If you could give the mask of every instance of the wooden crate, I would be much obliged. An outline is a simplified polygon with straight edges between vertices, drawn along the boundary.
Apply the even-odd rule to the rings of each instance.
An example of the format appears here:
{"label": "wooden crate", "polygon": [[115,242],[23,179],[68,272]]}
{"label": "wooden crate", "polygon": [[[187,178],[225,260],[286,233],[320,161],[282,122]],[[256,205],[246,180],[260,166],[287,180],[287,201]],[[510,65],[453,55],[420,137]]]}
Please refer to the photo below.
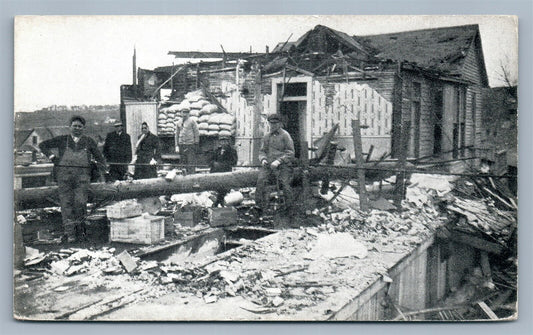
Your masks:
{"label": "wooden crate", "polygon": [[174,213],[174,223],[183,226],[193,227],[194,226],[200,222],[202,217],[202,208],[195,208],[189,211],[178,211]]}
{"label": "wooden crate", "polygon": [[124,201],[106,207],[106,214],[109,219],[120,219],[127,218],[136,217],[141,215],[143,210],[143,209],[140,203],[129,201]]}
{"label": "wooden crate", "polygon": [[110,241],[114,242],[118,242],[142,244],[152,244],[164,240],[165,236],[164,221],[164,217],[145,214],[145,215],[132,218],[116,219],[111,219],[110,230]]}
{"label": "wooden crate", "polygon": [[210,210],[209,219],[210,224],[212,227],[225,226],[236,225],[237,223],[238,215],[237,210],[233,207],[223,207],[219,208],[213,208]]}

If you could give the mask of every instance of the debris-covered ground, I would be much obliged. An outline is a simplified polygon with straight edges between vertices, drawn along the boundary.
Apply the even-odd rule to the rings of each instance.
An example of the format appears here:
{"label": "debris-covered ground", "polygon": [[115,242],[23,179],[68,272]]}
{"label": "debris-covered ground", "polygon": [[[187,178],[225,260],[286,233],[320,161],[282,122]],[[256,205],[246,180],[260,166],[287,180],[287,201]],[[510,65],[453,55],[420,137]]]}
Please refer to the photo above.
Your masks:
{"label": "debris-covered ground", "polygon": [[[395,210],[391,202],[383,197],[374,197],[371,202],[375,208],[366,213],[359,210],[357,195],[351,186],[338,185],[339,194],[323,195],[323,205],[299,219],[297,227],[272,230],[271,222],[259,221],[246,210],[246,198],[233,228],[213,228],[204,222],[191,228],[174,224],[171,242],[175,247],[162,259],[146,256],[152,246],[134,249],[130,246],[102,243],[83,248],[27,247],[24,267],[15,271],[15,315],[23,319],[42,320],[252,320],[325,320],[378,279],[390,280],[387,270],[431,237],[440,228],[468,230],[489,237],[496,244],[507,247],[516,231],[516,212],[509,208],[497,208],[493,199],[481,198],[454,191],[457,184],[465,185],[465,181],[439,176],[413,175],[400,211]],[[484,275],[483,280],[470,280],[474,292],[478,288],[498,299],[500,317],[505,317],[516,291],[516,278],[511,267],[498,268],[493,265],[492,286]],[[163,201],[162,211],[174,210],[188,201],[209,207],[208,194],[187,196],[179,195]],[[440,311],[427,317],[443,320],[480,317],[457,308],[453,313]],[[231,229],[250,229],[255,235],[231,236]],[[507,260],[513,264],[513,254],[507,255]],[[251,190],[242,190],[245,195]]]}

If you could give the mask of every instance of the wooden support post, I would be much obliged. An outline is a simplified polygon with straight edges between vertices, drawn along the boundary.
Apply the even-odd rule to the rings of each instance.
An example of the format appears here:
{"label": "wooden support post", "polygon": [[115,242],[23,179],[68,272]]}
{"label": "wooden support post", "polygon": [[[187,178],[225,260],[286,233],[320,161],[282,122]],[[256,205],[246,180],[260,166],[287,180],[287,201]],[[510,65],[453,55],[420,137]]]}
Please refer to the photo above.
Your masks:
{"label": "wooden support post", "polygon": [[400,139],[399,157],[398,168],[399,170],[396,175],[396,183],[394,193],[394,204],[399,210],[401,206],[401,201],[403,200],[405,189],[405,172],[404,172],[406,164],[409,135],[410,121],[406,121],[402,123]]}
{"label": "wooden support post", "polygon": [[374,148],[374,145],[371,145],[365,161],[368,162],[370,161]]}
{"label": "wooden support post", "polygon": [[[332,142],[330,141],[326,148],[327,152],[326,155],[326,159],[325,163],[329,166],[333,165],[337,149],[337,144],[336,142]],[[329,189],[330,177],[328,174],[322,181],[322,183],[320,193],[323,194],[327,194]]]}
{"label": "wooden support post", "polygon": [[195,84],[196,88],[194,89],[198,89],[200,86],[200,67],[198,62],[196,65],[196,80]]}
{"label": "wooden support post", "polygon": [[259,152],[261,144],[261,140],[262,136],[260,127],[261,123],[261,114],[263,110],[262,78],[261,68],[261,64],[258,62],[254,64],[255,77],[254,75],[254,97],[253,116],[252,120],[253,124],[251,150],[251,154],[252,156],[250,160],[254,165],[259,164],[258,159]]}
{"label": "wooden support post", "polygon": [[368,201],[366,193],[365,176],[363,156],[362,151],[362,147],[361,134],[359,120],[352,120],[352,130],[357,171],[358,180],[359,188],[359,193],[360,209],[363,211],[367,211],[369,207],[368,206]]}
{"label": "wooden support post", "polygon": [[298,208],[302,208],[305,213],[305,205],[307,202],[310,190],[309,171],[309,160],[308,156],[309,154],[308,145],[307,141],[301,141],[300,159],[302,168],[302,188],[303,186],[302,194],[300,198],[301,202],[300,202],[304,207],[296,206]]}

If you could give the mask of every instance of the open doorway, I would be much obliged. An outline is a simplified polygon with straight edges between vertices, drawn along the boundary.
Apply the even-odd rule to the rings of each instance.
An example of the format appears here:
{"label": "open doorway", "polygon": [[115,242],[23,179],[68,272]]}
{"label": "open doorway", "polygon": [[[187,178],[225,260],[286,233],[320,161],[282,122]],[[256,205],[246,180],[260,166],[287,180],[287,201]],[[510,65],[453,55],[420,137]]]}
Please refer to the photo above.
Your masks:
{"label": "open doorway", "polygon": [[280,105],[280,109],[279,114],[281,115],[284,127],[291,136],[293,140],[295,149],[295,155],[298,159],[300,157],[301,149],[301,142],[305,140],[304,124],[303,120],[305,116],[306,108],[306,101],[283,101]]}
{"label": "open doorway", "polygon": [[299,83],[294,83],[278,84],[279,109],[278,112],[282,118],[284,128],[291,136],[293,140],[295,148],[295,156],[300,159],[301,151],[301,143],[306,140],[306,120],[307,98],[307,83],[297,82]]}

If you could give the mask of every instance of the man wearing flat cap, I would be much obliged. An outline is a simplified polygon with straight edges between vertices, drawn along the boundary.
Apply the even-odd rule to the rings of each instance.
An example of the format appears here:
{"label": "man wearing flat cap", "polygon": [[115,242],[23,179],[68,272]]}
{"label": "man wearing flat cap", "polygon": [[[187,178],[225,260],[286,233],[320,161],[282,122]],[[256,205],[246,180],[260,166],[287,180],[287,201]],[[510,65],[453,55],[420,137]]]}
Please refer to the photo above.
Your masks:
{"label": "man wearing flat cap", "polygon": [[277,178],[283,190],[287,209],[291,209],[293,199],[291,186],[292,172],[292,165],[295,156],[294,143],[289,133],[282,128],[280,115],[273,114],[268,117],[270,128],[270,132],[266,134],[262,140],[261,148],[259,152],[259,159],[261,163],[261,168],[259,172],[256,188],[256,195],[255,197],[256,205],[261,212],[263,210],[267,199],[266,186],[269,180]]}
{"label": "man wearing flat cap", "polygon": [[128,168],[127,164],[132,160],[131,138],[124,130],[122,122],[118,121],[114,125],[114,131],[107,134],[103,149],[103,153],[110,166],[107,181],[124,180]]}
{"label": "man wearing flat cap", "polygon": [[176,128],[177,143],[178,143],[180,153],[181,161],[186,167],[187,174],[195,173],[196,165],[196,156],[199,150],[199,130],[196,121],[190,118],[190,109],[186,107],[181,110],[183,121],[181,127]]}

